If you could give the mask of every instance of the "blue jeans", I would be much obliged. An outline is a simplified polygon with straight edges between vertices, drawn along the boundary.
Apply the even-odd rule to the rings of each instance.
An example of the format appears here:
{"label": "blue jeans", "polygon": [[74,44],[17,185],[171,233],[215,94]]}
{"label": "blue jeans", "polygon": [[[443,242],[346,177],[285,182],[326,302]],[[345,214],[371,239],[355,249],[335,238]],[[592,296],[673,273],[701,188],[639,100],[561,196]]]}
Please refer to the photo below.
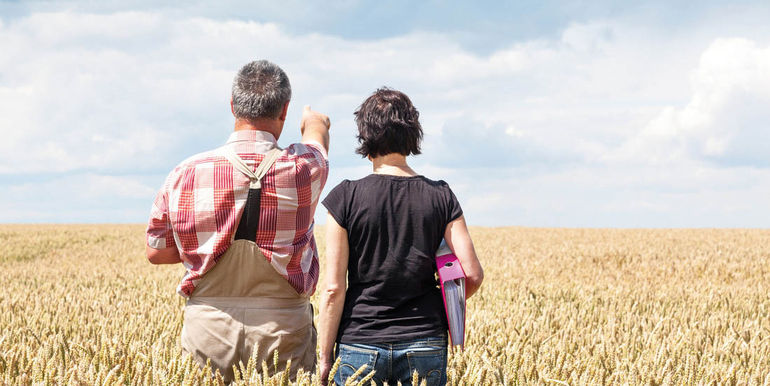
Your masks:
{"label": "blue jeans", "polygon": [[399,380],[403,386],[412,385],[412,372],[417,371],[421,380],[426,378],[428,386],[445,385],[447,381],[446,371],[447,361],[447,338],[444,336],[419,339],[394,343],[364,344],[353,344],[337,343],[336,356],[342,360],[334,378],[336,385],[344,385],[346,380],[352,376],[358,368],[366,364],[367,368],[355,381],[362,379],[373,370],[377,371],[372,379],[380,386],[385,380],[391,385],[396,385]]}

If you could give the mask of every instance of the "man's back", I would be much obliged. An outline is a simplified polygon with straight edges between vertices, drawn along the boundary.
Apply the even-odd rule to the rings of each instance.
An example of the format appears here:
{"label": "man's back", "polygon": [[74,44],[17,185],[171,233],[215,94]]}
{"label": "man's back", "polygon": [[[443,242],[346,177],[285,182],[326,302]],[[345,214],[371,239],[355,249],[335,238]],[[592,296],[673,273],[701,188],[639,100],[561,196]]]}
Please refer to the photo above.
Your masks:
{"label": "man's back", "polygon": [[[253,169],[263,160],[265,153],[277,146],[271,133],[253,130],[235,131],[223,147],[193,156],[180,163],[168,176],[154,203],[148,232],[148,244],[157,249],[176,246],[188,272],[177,289],[180,295],[188,297],[193,293],[197,281],[216,264],[217,259],[226,251],[232,241],[245,206],[249,188],[249,179],[235,168],[223,155],[226,146],[232,149]],[[293,144],[282,150],[278,158],[263,178],[259,222],[255,243],[274,268],[285,277],[298,293],[313,293],[318,277],[318,256],[313,235],[313,215],[328,174],[328,163],[325,150],[320,144],[311,142],[306,144]]]}

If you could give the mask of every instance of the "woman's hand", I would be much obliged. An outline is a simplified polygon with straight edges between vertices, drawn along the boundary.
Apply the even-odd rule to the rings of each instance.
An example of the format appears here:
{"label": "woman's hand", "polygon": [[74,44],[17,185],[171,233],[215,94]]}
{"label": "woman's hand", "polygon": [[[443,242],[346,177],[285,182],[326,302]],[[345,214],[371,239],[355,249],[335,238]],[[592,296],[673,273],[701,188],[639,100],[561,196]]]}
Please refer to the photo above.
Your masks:
{"label": "woman's hand", "polygon": [[328,382],[330,371],[333,365],[333,358],[324,359],[322,358],[319,363],[320,371],[320,381],[322,385],[327,386]]}

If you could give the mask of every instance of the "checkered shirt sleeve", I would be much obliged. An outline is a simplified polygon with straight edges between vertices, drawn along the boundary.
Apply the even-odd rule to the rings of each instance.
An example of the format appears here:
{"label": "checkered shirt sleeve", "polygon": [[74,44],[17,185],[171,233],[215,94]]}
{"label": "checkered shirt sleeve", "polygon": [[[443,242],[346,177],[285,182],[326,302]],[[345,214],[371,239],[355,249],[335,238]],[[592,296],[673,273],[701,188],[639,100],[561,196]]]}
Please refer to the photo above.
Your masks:
{"label": "checkered shirt sleeve", "polygon": [[157,249],[162,249],[170,247],[176,247],[171,223],[169,215],[168,199],[168,195],[164,185],[158,192],[152,206],[149,221],[146,232],[146,241],[148,246]]}

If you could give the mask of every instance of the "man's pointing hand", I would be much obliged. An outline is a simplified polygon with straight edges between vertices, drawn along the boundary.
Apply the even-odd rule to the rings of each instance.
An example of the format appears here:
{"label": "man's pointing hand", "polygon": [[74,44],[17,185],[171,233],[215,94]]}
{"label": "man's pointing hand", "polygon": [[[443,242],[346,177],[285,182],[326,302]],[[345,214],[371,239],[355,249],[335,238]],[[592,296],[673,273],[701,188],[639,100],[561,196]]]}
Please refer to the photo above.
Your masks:
{"label": "man's pointing hand", "polygon": [[312,142],[317,142],[323,146],[327,153],[329,148],[329,134],[330,122],[329,117],[316,111],[311,110],[310,105],[305,105],[303,110],[300,129],[301,129],[303,143]]}

